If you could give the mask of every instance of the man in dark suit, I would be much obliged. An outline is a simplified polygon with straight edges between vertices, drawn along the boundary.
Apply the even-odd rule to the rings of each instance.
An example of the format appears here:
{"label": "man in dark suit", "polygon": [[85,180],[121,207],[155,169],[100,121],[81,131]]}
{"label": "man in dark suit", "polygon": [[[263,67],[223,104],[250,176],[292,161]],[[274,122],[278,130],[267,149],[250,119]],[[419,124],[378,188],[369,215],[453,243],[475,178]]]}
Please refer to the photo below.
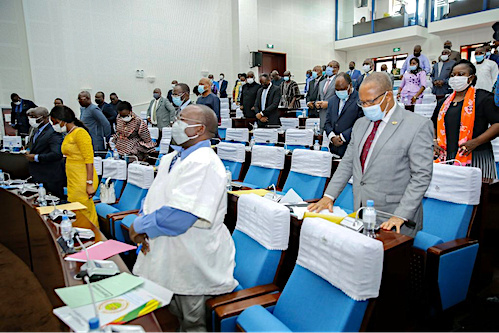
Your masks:
{"label": "man in dark suit", "polygon": [[360,71],[356,69],[355,68],[356,63],[353,61],[352,60],[349,64],[349,71],[347,71],[347,74],[349,74],[352,80],[354,86],[359,77],[362,75]]}
{"label": "man in dark suit", "polygon": [[261,85],[256,82],[255,81],[254,71],[249,71],[247,74],[246,84],[242,86],[240,96],[240,109],[243,111],[245,118],[255,118],[255,103],[259,89],[260,89]]}
{"label": "man in dark suit", "polygon": [[280,88],[272,84],[272,83],[268,74],[260,74],[260,82],[262,87],[258,90],[257,95],[254,106],[255,108],[256,117],[258,120],[258,127],[276,127],[281,125],[279,117],[279,112],[278,108],[281,97]]}
{"label": "man in dark suit", "polygon": [[227,81],[223,78],[225,77],[223,73],[220,73],[219,88],[219,92],[220,98],[227,98],[227,93],[228,81]]}
{"label": "man in dark suit", "polygon": [[37,105],[31,101],[26,99],[22,99],[17,93],[11,93],[11,108],[12,112],[11,117],[11,126],[18,131],[18,136],[24,137],[28,136],[30,128],[27,115],[26,113],[29,109],[37,107]]}
{"label": "man in dark suit", "polygon": [[364,60],[363,65],[363,71],[364,73],[359,77],[357,79],[354,85],[354,89],[358,91],[360,86],[365,78],[366,77],[372,74],[375,70],[374,63],[372,59],[368,58]]}
{"label": "man in dark suit", "polygon": [[322,68],[319,64],[313,68],[312,75],[312,79],[309,83],[309,88],[306,95],[306,99],[308,110],[308,118],[315,118],[319,117],[319,113],[315,106],[315,102],[319,99],[319,84],[323,81],[324,77],[322,74]]}
{"label": "man in dark suit", "polygon": [[105,102],[105,94],[101,91],[100,91],[95,94],[95,102],[101,111],[102,111],[109,123],[111,128],[111,134],[115,134],[114,128],[116,124],[117,112],[114,107],[109,104]]}
{"label": "man in dark suit", "polygon": [[352,128],[357,119],[364,116],[362,109],[357,105],[358,93],[353,87],[352,81],[349,75],[345,73],[339,73],[336,78],[335,85],[335,95],[328,102],[325,126],[325,130],[329,140],[330,152],[339,156],[343,157],[351,137]]}
{"label": "man in dark suit", "polygon": [[32,129],[28,144],[29,153],[25,155],[29,163],[29,170],[34,182],[43,183],[47,191],[60,198],[64,198],[65,174],[61,146],[63,139],[61,134],[54,131],[49,121],[49,113],[47,109],[43,107],[31,108],[27,113]]}
{"label": "man in dark suit", "polygon": [[452,91],[448,83],[453,65],[455,64],[455,61],[450,59],[451,52],[449,49],[445,49],[441,52],[440,61],[434,65],[430,76],[432,80],[433,85],[432,89],[432,93],[436,96],[437,102],[444,98],[446,95],[451,93]]}

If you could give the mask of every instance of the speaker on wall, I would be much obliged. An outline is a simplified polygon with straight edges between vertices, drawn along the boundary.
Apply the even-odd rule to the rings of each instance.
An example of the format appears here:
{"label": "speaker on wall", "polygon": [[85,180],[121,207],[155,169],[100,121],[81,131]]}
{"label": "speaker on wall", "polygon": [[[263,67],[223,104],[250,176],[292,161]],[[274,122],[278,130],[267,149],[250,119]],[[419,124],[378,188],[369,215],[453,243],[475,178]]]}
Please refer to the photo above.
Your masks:
{"label": "speaker on wall", "polygon": [[260,67],[262,64],[262,59],[263,57],[262,52],[251,52],[252,58],[252,67]]}

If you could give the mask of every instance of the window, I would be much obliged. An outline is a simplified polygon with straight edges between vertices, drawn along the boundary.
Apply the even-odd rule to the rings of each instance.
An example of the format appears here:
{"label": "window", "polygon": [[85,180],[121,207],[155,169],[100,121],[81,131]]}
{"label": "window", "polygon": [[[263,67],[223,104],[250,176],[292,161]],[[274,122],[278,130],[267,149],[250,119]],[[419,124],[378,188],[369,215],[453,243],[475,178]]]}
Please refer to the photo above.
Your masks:
{"label": "window", "polygon": [[479,0],[432,0],[432,8],[433,12],[432,19],[433,21],[437,21],[445,19],[459,16],[478,12],[486,10],[491,9],[499,8],[499,0],[485,0],[487,1]]}

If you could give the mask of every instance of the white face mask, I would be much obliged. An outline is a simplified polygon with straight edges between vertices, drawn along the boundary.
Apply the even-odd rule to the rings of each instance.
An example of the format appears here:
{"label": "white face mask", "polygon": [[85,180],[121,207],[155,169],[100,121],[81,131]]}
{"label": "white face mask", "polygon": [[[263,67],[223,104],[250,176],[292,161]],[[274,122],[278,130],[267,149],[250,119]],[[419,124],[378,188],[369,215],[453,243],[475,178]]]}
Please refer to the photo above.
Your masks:
{"label": "white face mask", "polygon": [[176,84],[172,84],[171,87],[172,85],[172,89],[175,88]]}
{"label": "white face mask", "polygon": [[469,77],[467,76],[453,76],[455,77],[450,77],[448,81],[449,85],[454,91],[459,92],[460,92],[466,89],[470,84],[468,81]]}
{"label": "white face mask", "polygon": [[20,105],[21,103],[21,101],[18,101],[13,103],[16,105]]}
{"label": "white face mask", "polygon": [[248,84],[250,84],[254,83],[254,79],[252,78],[248,78],[247,80]]}
{"label": "white face mask", "polygon": [[174,141],[175,141],[177,145],[181,145],[189,140],[197,138],[200,135],[197,135],[190,137],[185,133],[185,129],[192,127],[203,126],[202,124],[198,124],[190,125],[185,122],[181,120],[177,120],[172,126],[172,137]]}
{"label": "white face mask", "polygon": [[365,73],[367,73],[371,70],[371,66],[369,65],[363,65],[363,69]]}
{"label": "white face mask", "polygon": [[123,117],[121,117],[122,120],[126,122],[130,122],[132,120],[132,116],[130,114],[129,116]]}
{"label": "white face mask", "polygon": [[59,122],[58,124],[52,125],[53,128],[55,132],[60,133],[65,133],[67,132],[67,128],[66,125],[65,125],[61,127]]}
{"label": "white face mask", "polygon": [[28,118],[30,126],[34,128],[38,128],[40,124],[40,123],[37,122],[38,120],[42,118],[43,117],[36,118],[32,118],[30,117]]}
{"label": "white face mask", "polygon": [[447,54],[445,55],[441,55],[441,57],[440,57],[442,61],[447,61],[449,57]]}
{"label": "white face mask", "polygon": [[224,78],[224,76],[222,75],[220,75],[220,80],[223,80]]}

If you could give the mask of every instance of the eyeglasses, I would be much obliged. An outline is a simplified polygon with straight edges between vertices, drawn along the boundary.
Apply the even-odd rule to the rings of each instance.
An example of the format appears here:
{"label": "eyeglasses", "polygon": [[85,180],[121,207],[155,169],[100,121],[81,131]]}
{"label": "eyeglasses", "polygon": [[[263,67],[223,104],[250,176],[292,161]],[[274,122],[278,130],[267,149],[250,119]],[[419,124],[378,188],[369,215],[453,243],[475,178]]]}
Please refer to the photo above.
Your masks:
{"label": "eyeglasses", "polygon": [[388,91],[386,91],[384,92],[375,98],[371,100],[365,101],[361,101],[360,98],[357,102],[357,105],[360,107],[364,107],[373,105],[381,96],[385,95]]}

